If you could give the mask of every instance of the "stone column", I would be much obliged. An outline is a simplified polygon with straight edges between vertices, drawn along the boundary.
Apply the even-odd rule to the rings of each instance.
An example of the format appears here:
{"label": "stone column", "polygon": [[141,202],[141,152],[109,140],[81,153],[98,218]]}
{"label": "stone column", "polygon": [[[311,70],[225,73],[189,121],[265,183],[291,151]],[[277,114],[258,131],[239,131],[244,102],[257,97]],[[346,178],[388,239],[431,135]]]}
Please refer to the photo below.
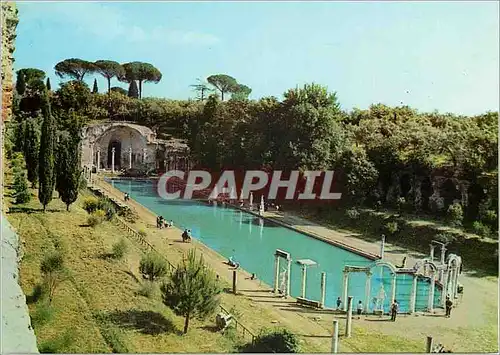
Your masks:
{"label": "stone column", "polygon": [[279,286],[279,274],[280,268],[279,270],[280,263],[279,258],[276,254],[275,257],[275,272],[274,289],[274,293],[277,294],[278,294]]}
{"label": "stone column", "polygon": [[132,147],[129,147],[129,169],[132,169]]}
{"label": "stone column", "polygon": [[430,247],[430,260],[433,261],[434,261],[434,257],[435,245],[431,244]]}
{"label": "stone column", "polygon": [[115,149],[113,146],[112,151],[112,173],[116,172],[115,171]]}
{"label": "stone column", "polygon": [[371,274],[372,273],[368,272],[366,274],[367,277],[365,283],[365,300],[364,309],[365,313],[368,313],[369,311],[369,307],[371,291]]}
{"label": "stone column", "polygon": [[100,153],[101,155],[100,146],[97,151],[97,166],[96,171],[99,172],[100,168],[100,160],[101,156]]}
{"label": "stone column", "polygon": [[351,336],[352,324],[352,312],[353,304],[352,306],[353,297],[351,296],[349,296],[347,302],[347,311],[346,324],[346,328],[345,335],[347,338]]}
{"label": "stone column", "polygon": [[456,266],[453,270],[453,286],[452,293],[453,299],[457,298],[457,294],[458,280],[458,269]]}
{"label": "stone column", "polygon": [[384,258],[385,242],[385,235],[382,235],[381,245],[380,254],[380,259],[383,259]]}
{"label": "stone column", "polygon": [[307,267],[308,266],[304,265],[302,267],[302,286],[301,291],[302,289],[301,297],[304,298],[305,298],[306,292],[306,279]]}
{"label": "stone column", "polygon": [[94,146],[95,145],[91,144],[90,149],[90,158],[91,156],[90,165],[91,170],[94,164]]}
{"label": "stone column", "polygon": [[332,347],[331,352],[333,353],[337,353],[338,351],[338,331],[339,329],[338,324],[338,320],[333,320],[333,330]]}
{"label": "stone column", "polygon": [[431,281],[430,285],[428,301],[428,312],[433,312],[434,299],[435,281],[435,272],[433,272],[431,277]]}
{"label": "stone column", "polygon": [[391,304],[396,298],[396,273],[392,274],[391,291]]}
{"label": "stone column", "polygon": [[441,253],[440,258],[441,264],[445,264],[446,248],[445,244],[444,246],[443,244],[441,247]]}
{"label": "stone column", "polygon": [[145,148],[143,148],[143,163],[146,163],[147,149]]}
{"label": "stone column", "polygon": [[291,260],[290,258],[286,261],[288,261],[287,272],[287,286],[286,295],[287,297],[290,296],[291,277]]}
{"label": "stone column", "polygon": [[321,274],[321,307],[324,308],[325,306],[326,288],[326,274],[327,273],[323,272]]}
{"label": "stone column", "polygon": [[343,296],[342,300],[343,304],[343,310],[346,311],[347,311],[347,304],[348,286],[348,276],[349,272],[348,271],[344,271],[343,274]]}
{"label": "stone column", "polygon": [[413,274],[412,286],[411,293],[410,304],[410,308],[409,312],[412,313],[414,313],[415,312],[416,304],[417,288],[418,278],[417,274]]}
{"label": "stone column", "polygon": [[443,275],[442,286],[443,284],[441,300],[441,304],[444,308],[445,307],[446,299],[447,294],[448,296],[448,285],[447,287],[448,279],[448,272],[444,272]]}

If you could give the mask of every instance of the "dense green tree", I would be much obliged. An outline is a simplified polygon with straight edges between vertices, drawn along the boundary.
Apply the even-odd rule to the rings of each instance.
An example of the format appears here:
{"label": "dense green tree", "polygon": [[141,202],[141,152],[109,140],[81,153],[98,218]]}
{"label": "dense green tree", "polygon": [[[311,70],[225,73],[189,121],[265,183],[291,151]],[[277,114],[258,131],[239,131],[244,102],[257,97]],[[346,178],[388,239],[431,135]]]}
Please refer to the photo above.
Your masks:
{"label": "dense green tree", "polygon": [[30,117],[35,117],[40,109],[43,95],[45,90],[45,86],[43,81],[45,77],[45,73],[41,70],[34,68],[25,68],[17,71],[16,91],[18,95],[20,95],[17,108],[24,114]]}
{"label": "dense green tree", "polygon": [[80,135],[77,128],[78,123],[74,121],[75,127],[71,132],[66,131],[60,134],[57,146],[57,151],[56,188],[62,201],[66,204],[68,212],[71,204],[77,199],[78,195],[81,173],[82,172],[81,168],[80,149],[79,145],[80,141]]}
{"label": "dense green tree", "polygon": [[119,80],[131,83],[131,82],[135,80],[138,82],[138,89],[139,93],[138,97],[142,99],[142,86],[143,82],[152,82],[157,83],[161,80],[162,76],[161,72],[155,67],[149,63],[137,62],[123,63],[123,67],[125,71],[125,75]]}
{"label": "dense green tree", "polygon": [[241,84],[237,84],[233,89],[231,97],[232,100],[246,100],[252,91],[252,89],[245,85]]}
{"label": "dense green tree", "polygon": [[139,98],[139,92],[136,81],[135,80],[131,80],[129,85],[128,94],[127,92],[128,97],[133,98]]}
{"label": "dense green tree", "polygon": [[85,82],[73,80],[75,81],[69,81],[61,84],[59,89],[55,93],[53,101],[56,111],[64,113],[72,110],[82,115],[88,112],[90,104],[92,103],[92,95],[89,88]]}
{"label": "dense green tree", "polygon": [[176,314],[185,317],[184,330],[184,335],[188,330],[190,320],[195,317],[202,320],[206,318],[215,312],[220,302],[219,298],[220,290],[218,286],[214,272],[204,265],[203,257],[198,258],[194,250],[190,250],[186,258],[181,262],[173,273],[168,281],[161,286],[161,290],[163,295],[163,301],[167,306],[171,307]]}
{"label": "dense green tree", "polygon": [[98,87],[97,81],[95,78],[94,80],[92,92],[93,94],[97,94],[99,92]]}
{"label": "dense green tree", "polygon": [[43,206],[44,212],[48,203],[52,200],[52,196],[55,184],[55,169],[54,171],[55,163],[54,158],[55,140],[56,126],[51,112],[51,108],[48,96],[46,93],[42,107],[43,121],[41,133],[39,157],[39,186],[38,197]]}
{"label": "dense green tree", "polygon": [[121,78],[125,76],[125,70],[122,65],[117,62],[108,60],[99,60],[94,63],[97,68],[97,70],[100,74],[106,78],[108,85],[108,94],[111,89],[111,79],[115,77],[116,78]]}
{"label": "dense green tree", "polygon": [[62,78],[68,77],[79,81],[83,81],[84,77],[87,73],[93,73],[97,71],[97,68],[94,63],[84,60],[76,58],[71,58],[62,61],[56,64],[55,69],[56,75]]}
{"label": "dense green tree", "polygon": [[33,187],[34,187],[38,181],[39,159],[40,131],[36,119],[31,118],[26,120],[25,126],[24,139],[24,153],[26,164],[27,172],[27,176]]}
{"label": "dense green tree", "polygon": [[128,95],[128,91],[127,90],[120,87],[112,87],[111,86],[110,91],[113,92],[119,93],[126,96]]}
{"label": "dense green tree", "polygon": [[16,90],[19,95],[24,95],[26,88],[26,84],[25,77],[24,73],[19,73],[18,71],[17,75],[16,86]]}
{"label": "dense green tree", "polygon": [[39,69],[33,68],[24,68],[17,71],[17,78],[20,79],[20,77],[24,77],[24,80],[27,87],[29,87],[32,82],[39,81],[43,81],[45,78],[45,72]]}
{"label": "dense green tree", "polygon": [[233,90],[237,87],[238,83],[237,83],[236,79],[228,75],[222,74],[215,74],[217,75],[212,75],[207,78],[208,83],[209,83],[217,89],[221,94],[221,100],[224,101],[224,94],[227,93],[233,92]]}

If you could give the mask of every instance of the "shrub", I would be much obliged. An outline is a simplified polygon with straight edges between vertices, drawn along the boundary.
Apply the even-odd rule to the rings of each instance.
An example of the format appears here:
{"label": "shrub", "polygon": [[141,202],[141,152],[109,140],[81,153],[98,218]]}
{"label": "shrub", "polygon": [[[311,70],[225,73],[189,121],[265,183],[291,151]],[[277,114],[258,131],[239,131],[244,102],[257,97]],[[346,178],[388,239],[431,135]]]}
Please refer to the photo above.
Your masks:
{"label": "shrub", "polygon": [[14,186],[16,199],[16,203],[19,204],[23,204],[29,202],[31,198],[31,193],[28,186],[28,182],[25,174],[23,172],[18,175],[16,175],[14,182]]}
{"label": "shrub", "polygon": [[106,217],[106,213],[104,211],[100,210],[97,210],[94,212],[88,217],[87,222],[89,226],[94,227],[95,227],[100,224],[104,221]]}
{"label": "shrub", "polygon": [[391,235],[395,234],[398,230],[398,223],[396,222],[388,222],[387,224],[386,222],[385,228],[388,234]]}
{"label": "shrub", "polygon": [[88,197],[84,199],[83,204],[83,209],[88,213],[90,214],[94,212],[98,209],[98,204],[99,202],[97,198],[93,197]]}
{"label": "shrub", "polygon": [[485,238],[490,236],[491,235],[491,231],[489,227],[485,225],[481,222],[479,221],[475,221],[472,226],[472,229],[474,233]]}
{"label": "shrub", "polygon": [[117,259],[121,259],[126,253],[128,249],[128,246],[125,240],[126,239],[121,238],[119,242],[115,243],[112,248],[113,252],[113,257]]}
{"label": "shrub", "polygon": [[141,286],[137,293],[142,296],[149,298],[153,298],[159,293],[159,289],[157,285],[155,283],[151,282],[144,282]]}
{"label": "shrub", "polygon": [[64,258],[62,253],[57,251],[49,254],[45,255],[41,263],[40,270],[43,276],[44,280],[44,286],[47,291],[47,295],[49,298],[49,303],[51,303],[54,294],[57,287],[64,279],[64,275],[65,271],[64,266]]}
{"label": "shrub", "polygon": [[251,353],[296,353],[300,352],[300,344],[298,336],[285,329],[280,330],[266,330],[256,337],[254,344],[249,343],[240,348],[240,352]]}
{"label": "shrub", "polygon": [[100,198],[98,201],[98,206],[97,204],[98,209],[103,211],[105,212],[105,216],[108,221],[111,220],[116,213],[116,211],[115,207],[111,201],[107,198]]}
{"label": "shrub", "polygon": [[153,281],[158,278],[167,275],[168,271],[168,265],[165,259],[164,259],[159,255],[153,252],[151,252],[143,257],[140,262],[139,270],[144,277],[151,281]]}
{"label": "shrub", "polygon": [[454,226],[460,226],[462,225],[463,215],[463,209],[460,203],[454,203],[448,207],[447,213],[447,217],[450,223]]}
{"label": "shrub", "polygon": [[32,327],[36,329],[36,328],[45,324],[52,320],[54,316],[54,308],[49,304],[45,302],[44,302],[37,305],[31,317],[31,321]]}
{"label": "shrub", "polygon": [[143,230],[139,230],[138,233],[140,237],[144,239],[145,238],[147,237],[147,233]]}
{"label": "shrub", "polygon": [[348,218],[355,220],[353,219],[358,219],[360,215],[359,211],[355,208],[351,208],[346,211],[346,215],[348,216]]}

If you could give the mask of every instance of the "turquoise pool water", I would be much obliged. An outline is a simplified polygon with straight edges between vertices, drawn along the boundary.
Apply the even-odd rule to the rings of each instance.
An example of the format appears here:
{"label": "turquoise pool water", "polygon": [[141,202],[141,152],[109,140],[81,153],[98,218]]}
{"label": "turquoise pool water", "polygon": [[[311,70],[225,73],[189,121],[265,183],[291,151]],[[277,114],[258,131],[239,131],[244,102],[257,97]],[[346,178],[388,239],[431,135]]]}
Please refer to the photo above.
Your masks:
{"label": "turquoise pool water", "polygon": [[[123,192],[128,192],[132,198],[155,213],[173,221],[176,227],[191,229],[194,237],[215,251],[227,258],[232,257],[240,263],[242,268],[252,273],[268,285],[273,285],[274,269],[274,253],[277,248],[290,253],[293,261],[291,271],[291,292],[293,296],[301,296],[301,268],[295,261],[301,259],[312,259],[319,265],[308,268],[306,283],[306,298],[320,301],[320,284],[321,272],[326,272],[326,306],[334,308],[337,297],[342,297],[342,271],[345,265],[358,266],[370,265],[372,261],[362,256],[337,247],[284,227],[263,220],[250,214],[236,209],[210,206],[202,202],[189,200],[164,200],[157,195],[152,181],[144,180],[127,180],[113,179],[108,181],[116,188]],[[388,268],[377,268],[373,270],[370,300],[377,296],[382,284],[387,296],[384,303],[384,309],[388,312],[390,304],[391,280]],[[398,274],[396,284],[397,299],[403,312],[408,311],[412,280],[410,275]],[[366,277],[364,273],[350,273],[348,294],[354,297],[354,303],[365,302],[365,285]],[[426,309],[429,289],[429,282],[423,279],[418,281],[417,288],[416,310]],[[440,291],[436,288],[434,302],[438,306]],[[374,305],[370,304],[370,310]]]}

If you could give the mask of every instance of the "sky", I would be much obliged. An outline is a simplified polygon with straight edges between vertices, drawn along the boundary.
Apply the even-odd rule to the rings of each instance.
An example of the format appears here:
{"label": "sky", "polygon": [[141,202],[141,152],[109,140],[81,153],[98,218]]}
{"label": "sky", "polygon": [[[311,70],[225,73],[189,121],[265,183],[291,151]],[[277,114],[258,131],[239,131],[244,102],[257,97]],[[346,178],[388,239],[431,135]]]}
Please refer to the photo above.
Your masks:
{"label": "sky", "polygon": [[[151,63],[163,73],[162,81],[143,85],[143,96],[185,99],[196,96],[190,85],[213,74],[227,74],[253,89],[251,99],[272,96],[280,98],[287,89],[313,82],[326,86],[336,94],[343,109],[350,110],[354,108],[365,109],[376,102],[391,105],[408,105],[421,111],[435,111],[471,115],[499,109],[499,3],[495,1],[423,2],[217,2],[18,2],[19,16],[15,55],[15,70],[32,67],[44,70],[50,78],[53,89],[60,81],[53,69],[58,62],[68,58],[79,58],[91,61],[103,59],[120,62],[141,61]],[[86,77],[90,87],[96,76],[101,93],[106,90],[106,81],[98,75]],[[127,87],[113,80],[112,86]]]}

